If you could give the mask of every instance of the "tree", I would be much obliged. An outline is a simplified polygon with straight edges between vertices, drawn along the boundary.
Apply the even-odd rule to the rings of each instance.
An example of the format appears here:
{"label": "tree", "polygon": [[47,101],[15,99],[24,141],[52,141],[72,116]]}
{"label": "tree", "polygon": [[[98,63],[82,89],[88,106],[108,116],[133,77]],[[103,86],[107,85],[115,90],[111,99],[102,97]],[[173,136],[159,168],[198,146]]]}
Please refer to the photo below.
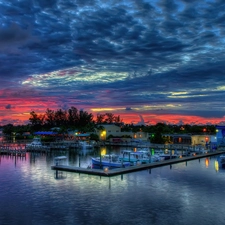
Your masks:
{"label": "tree", "polygon": [[118,116],[114,116],[114,122],[117,124],[121,124],[122,122],[122,121],[119,115]]}
{"label": "tree", "polygon": [[105,119],[105,114],[97,114],[96,122],[97,124],[101,124],[104,123]]}
{"label": "tree", "polygon": [[63,109],[60,109],[56,111],[55,114],[55,122],[56,126],[62,126],[66,124],[67,118],[67,111],[61,110]]}
{"label": "tree", "polygon": [[97,142],[98,140],[99,142],[99,136],[96,134],[91,133],[90,136],[90,140],[93,140]]}
{"label": "tree", "polygon": [[41,115],[36,114],[33,110],[31,113],[30,111],[30,116],[29,121],[30,121],[32,126],[34,129],[38,129],[41,128],[41,127],[43,124],[45,117],[45,115],[39,114]]}
{"label": "tree", "polygon": [[51,127],[55,126],[55,112],[54,111],[49,109],[48,107],[45,114],[46,115],[45,119],[47,126]]}
{"label": "tree", "polygon": [[78,123],[78,119],[79,117],[77,108],[73,107],[72,106],[69,110],[68,108],[68,125],[73,126],[74,126]]}
{"label": "tree", "polygon": [[114,122],[114,114],[110,113],[106,113],[105,115],[106,117],[105,122],[110,124]]}
{"label": "tree", "polygon": [[3,129],[3,133],[7,135],[11,135],[12,132],[14,132],[14,128],[13,124],[8,124],[4,126]]}
{"label": "tree", "polygon": [[78,125],[77,123],[78,127],[83,127],[90,124],[91,123],[93,123],[93,114],[90,113],[90,114],[87,112],[82,110],[79,112]]}

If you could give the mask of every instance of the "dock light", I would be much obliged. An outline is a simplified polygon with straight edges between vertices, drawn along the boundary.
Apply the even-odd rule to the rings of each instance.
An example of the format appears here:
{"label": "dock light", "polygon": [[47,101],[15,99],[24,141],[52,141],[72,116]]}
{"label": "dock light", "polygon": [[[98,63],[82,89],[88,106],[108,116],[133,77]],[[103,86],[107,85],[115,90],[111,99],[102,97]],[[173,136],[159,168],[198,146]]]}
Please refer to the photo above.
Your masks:
{"label": "dock light", "polygon": [[104,170],[104,172],[108,172],[108,167],[105,167]]}

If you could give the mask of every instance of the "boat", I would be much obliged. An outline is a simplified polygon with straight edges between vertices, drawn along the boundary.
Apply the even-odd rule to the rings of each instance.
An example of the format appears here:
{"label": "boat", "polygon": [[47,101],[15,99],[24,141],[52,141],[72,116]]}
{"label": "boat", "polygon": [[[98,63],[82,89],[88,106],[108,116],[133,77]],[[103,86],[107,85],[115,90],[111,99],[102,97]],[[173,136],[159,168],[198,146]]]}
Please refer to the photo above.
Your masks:
{"label": "boat", "polygon": [[95,166],[109,167],[122,168],[120,167],[124,168],[127,167],[131,165],[130,162],[125,162],[119,159],[119,155],[113,154],[106,154],[99,157],[95,157],[97,158],[92,157],[92,165]]}
{"label": "boat", "polygon": [[43,145],[41,141],[41,138],[33,138],[32,142],[28,144],[26,144],[26,148],[30,149],[41,148],[47,148],[47,146]]}
{"label": "boat", "polygon": [[136,151],[142,153],[143,153],[143,162],[141,163],[146,163],[157,162],[161,161],[161,158],[156,154],[157,155],[153,155],[148,151],[150,150],[139,150],[141,151]]}
{"label": "boat", "polygon": [[162,150],[158,151],[160,152],[155,152],[154,156],[156,157],[156,156],[160,158],[160,160],[159,161],[171,159],[180,158],[180,156],[177,152],[176,150],[174,154],[168,153],[164,153],[164,151]]}
{"label": "boat", "polygon": [[131,150],[122,150],[120,155],[119,158],[119,159],[124,161],[125,162],[130,162],[135,165],[140,163],[141,164],[148,163],[152,162],[153,157],[152,159],[150,152],[148,151],[137,151],[135,152]]}
{"label": "boat", "polygon": [[85,149],[92,149],[93,147],[93,145],[91,144],[89,144],[85,141],[79,141],[78,145],[79,145],[80,148]]}

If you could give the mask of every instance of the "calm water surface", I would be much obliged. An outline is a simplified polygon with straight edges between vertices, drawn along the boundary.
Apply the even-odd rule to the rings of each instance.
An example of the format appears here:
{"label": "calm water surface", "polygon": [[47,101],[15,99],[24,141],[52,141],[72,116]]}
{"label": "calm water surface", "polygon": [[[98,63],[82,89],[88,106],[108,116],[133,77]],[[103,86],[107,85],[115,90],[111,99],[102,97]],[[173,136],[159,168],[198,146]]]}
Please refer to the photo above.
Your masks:
{"label": "calm water surface", "polygon": [[[0,156],[0,225],[70,225],[74,224],[81,225],[92,224],[105,225],[109,224],[116,225],[124,224],[137,225],[153,224],[162,225],[218,225],[225,224],[225,170],[222,169],[216,170],[215,165],[216,157],[206,158],[172,165],[172,167],[168,166],[141,171],[109,178],[89,175],[65,172],[61,172],[56,175],[56,171],[51,170],[51,165],[53,165],[53,157],[63,153],[55,151],[54,154],[27,153],[26,157]],[[95,155],[99,152],[81,152],[80,157],[77,152],[72,150],[65,153],[68,157],[68,164],[78,166],[86,167],[90,162],[91,155]]]}

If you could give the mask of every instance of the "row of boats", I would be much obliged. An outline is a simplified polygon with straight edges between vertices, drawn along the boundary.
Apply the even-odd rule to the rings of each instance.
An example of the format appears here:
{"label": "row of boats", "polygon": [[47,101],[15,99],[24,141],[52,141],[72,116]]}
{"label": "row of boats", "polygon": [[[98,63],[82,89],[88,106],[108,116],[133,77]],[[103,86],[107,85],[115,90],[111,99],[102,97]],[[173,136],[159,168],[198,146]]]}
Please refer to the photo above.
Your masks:
{"label": "row of boats", "polygon": [[105,166],[110,167],[114,167],[118,168],[131,166],[134,165],[150,163],[154,162],[158,162],[164,160],[178,158],[182,156],[176,152],[174,154],[166,153],[165,153],[161,150],[157,152],[153,155],[147,150],[134,151],[130,150],[122,150],[120,154],[111,154],[101,155],[98,157],[92,157],[92,166],[98,166],[103,167]]}
{"label": "row of boats", "polygon": [[[57,143],[53,146],[49,145],[51,146],[44,145],[41,140],[41,138],[34,138],[31,143],[26,144],[26,149],[47,149],[52,147],[53,148],[57,148],[64,149],[68,146],[64,144],[59,144]],[[90,144],[85,141],[79,141],[77,142],[75,147],[81,148],[84,149],[91,149],[95,147],[91,144]]]}

